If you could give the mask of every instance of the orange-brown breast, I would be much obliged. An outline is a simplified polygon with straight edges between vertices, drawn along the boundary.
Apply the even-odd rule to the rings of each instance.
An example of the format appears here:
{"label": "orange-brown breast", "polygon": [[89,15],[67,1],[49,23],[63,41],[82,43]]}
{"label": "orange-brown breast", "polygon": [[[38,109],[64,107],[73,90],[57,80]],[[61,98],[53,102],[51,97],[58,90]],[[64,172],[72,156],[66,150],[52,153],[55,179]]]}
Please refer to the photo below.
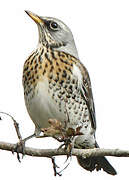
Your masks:
{"label": "orange-brown breast", "polygon": [[73,67],[73,64],[75,64],[79,61],[73,57],[62,52],[54,51],[50,49],[42,48],[44,49],[39,49],[32,53],[31,55],[26,61],[24,65],[23,74],[23,84],[25,92],[25,93],[29,93],[32,89],[36,87],[36,86],[39,81],[43,81],[46,78],[48,78],[48,81],[54,81],[58,84],[60,84],[63,82],[71,79]]}

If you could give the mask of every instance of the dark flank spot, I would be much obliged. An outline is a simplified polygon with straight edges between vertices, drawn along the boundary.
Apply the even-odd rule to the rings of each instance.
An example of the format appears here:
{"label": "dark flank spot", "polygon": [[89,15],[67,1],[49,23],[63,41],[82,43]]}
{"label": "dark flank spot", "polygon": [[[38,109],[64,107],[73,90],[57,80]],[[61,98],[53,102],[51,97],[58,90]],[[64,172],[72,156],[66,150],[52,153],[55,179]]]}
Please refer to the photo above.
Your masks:
{"label": "dark flank spot", "polygon": [[71,106],[69,106],[69,111],[71,108]]}
{"label": "dark flank spot", "polygon": [[51,82],[50,78],[48,82],[49,84],[49,88],[51,83]]}
{"label": "dark flank spot", "polygon": [[49,67],[48,66],[47,62],[45,65],[45,68]]}
{"label": "dark flank spot", "polygon": [[62,69],[58,68],[58,71],[61,72],[61,70]]}
{"label": "dark flank spot", "polygon": [[42,60],[41,56],[43,55],[44,49],[42,49],[40,57]]}
{"label": "dark flank spot", "polygon": [[72,105],[74,105],[74,101],[72,101]]}
{"label": "dark flank spot", "polygon": [[[46,45],[45,45],[47,49],[47,53],[48,51],[48,50],[50,47],[48,41]],[[46,39],[45,41],[47,41]]]}
{"label": "dark flank spot", "polygon": [[65,67],[66,71],[68,68],[66,65]]}
{"label": "dark flank spot", "polygon": [[31,78],[31,77],[29,77],[28,79],[30,82]]}
{"label": "dark flank spot", "polygon": [[34,68],[37,69],[38,65],[37,63]]}
{"label": "dark flank spot", "polygon": [[54,68],[53,65],[52,67],[51,65],[50,72],[52,72]]}
{"label": "dark flank spot", "polygon": [[62,63],[68,64],[68,62],[63,60],[61,57],[60,60]]}
{"label": "dark flank spot", "polygon": [[40,65],[42,62],[42,57],[40,55],[38,58]]}
{"label": "dark flank spot", "polygon": [[56,60],[57,59],[55,55],[54,51],[51,51],[51,54],[52,58]]}
{"label": "dark flank spot", "polygon": [[87,128],[89,126],[87,125],[84,127]]}
{"label": "dark flank spot", "polygon": [[68,71],[71,72],[72,75],[72,71],[71,68],[68,68]]}
{"label": "dark flank spot", "polygon": [[59,66],[59,64],[60,63],[56,62],[56,65]]}
{"label": "dark flank spot", "polygon": [[64,88],[67,88],[67,84],[66,85],[65,83]]}
{"label": "dark flank spot", "polygon": [[32,66],[30,70],[33,71],[33,67]]}
{"label": "dark flank spot", "polygon": [[64,80],[61,80],[60,82],[61,86],[64,82]]}
{"label": "dark flank spot", "polygon": [[58,79],[55,79],[56,84],[58,81]]}
{"label": "dark flank spot", "polygon": [[65,94],[65,91],[62,91],[61,93],[62,95]]}
{"label": "dark flank spot", "polygon": [[26,75],[29,76],[30,75],[30,71],[28,71]]}
{"label": "dark flank spot", "polygon": [[57,83],[59,81],[59,77],[57,77],[57,78],[53,80]]}
{"label": "dark flank spot", "polygon": [[29,85],[29,81],[27,81],[26,84]]}
{"label": "dark flank spot", "polygon": [[27,65],[29,65],[29,61],[27,61]]}
{"label": "dark flank spot", "polygon": [[28,61],[29,57],[25,62],[24,64],[26,65]]}
{"label": "dark flank spot", "polygon": [[53,86],[57,85],[55,84],[57,83],[53,83]]}
{"label": "dark flank spot", "polygon": [[71,77],[70,79],[70,74],[67,78],[68,81],[70,81]]}
{"label": "dark flank spot", "polygon": [[68,84],[72,84],[71,83],[69,80],[66,80],[67,85]]}
{"label": "dark flank spot", "polygon": [[24,72],[28,70],[28,65],[25,69],[24,67]]}
{"label": "dark flank spot", "polygon": [[73,112],[76,114],[79,112],[77,111]]}
{"label": "dark flank spot", "polygon": [[46,54],[45,52],[45,56],[48,61],[49,61],[50,65],[52,65],[52,62],[48,56],[47,52]]}
{"label": "dark flank spot", "polygon": [[35,59],[34,63],[37,64],[37,59]]}
{"label": "dark flank spot", "polygon": [[68,98],[70,98],[70,95],[68,94],[65,96]]}
{"label": "dark flank spot", "polygon": [[52,89],[52,86],[50,81],[49,84],[49,88]]}
{"label": "dark flank spot", "polygon": [[35,74],[37,74],[37,70],[35,70]]}
{"label": "dark flank spot", "polygon": [[37,74],[36,78],[39,79],[39,76]]}
{"label": "dark flank spot", "polygon": [[60,60],[60,61],[64,63],[64,61],[61,57]]}
{"label": "dark flank spot", "polygon": [[85,101],[84,100],[83,105],[85,105]]}
{"label": "dark flank spot", "polygon": [[35,83],[35,79],[33,79],[33,83]]}
{"label": "dark flank spot", "polygon": [[73,67],[73,63],[69,64]]}
{"label": "dark flank spot", "polygon": [[43,75],[46,73],[46,70],[44,68]]}
{"label": "dark flank spot", "polygon": [[78,86],[76,84],[75,87],[76,91],[78,88]]}
{"label": "dark flank spot", "polygon": [[80,104],[82,104],[82,101],[80,101]]}
{"label": "dark flank spot", "polygon": [[30,77],[33,79],[34,78],[34,74]]}
{"label": "dark flank spot", "polygon": [[73,94],[72,99],[75,99],[76,95],[74,95]]}
{"label": "dark flank spot", "polygon": [[75,79],[74,80],[73,78],[72,83],[75,84]]}
{"label": "dark flank spot", "polygon": [[66,54],[66,57],[69,58],[69,56],[70,55]]}
{"label": "dark flank spot", "polygon": [[66,70],[63,70],[63,72],[62,77],[65,78],[66,78],[67,75]]}
{"label": "dark flank spot", "polygon": [[59,72],[56,72],[57,76],[59,76]]}
{"label": "dark flank spot", "polygon": [[34,60],[35,56],[31,59],[30,64],[31,66]]}
{"label": "dark flank spot", "polygon": [[51,75],[50,73],[49,78],[52,79],[53,77],[52,73]]}
{"label": "dark flank spot", "polygon": [[71,86],[70,84],[69,89],[72,90],[72,85]]}

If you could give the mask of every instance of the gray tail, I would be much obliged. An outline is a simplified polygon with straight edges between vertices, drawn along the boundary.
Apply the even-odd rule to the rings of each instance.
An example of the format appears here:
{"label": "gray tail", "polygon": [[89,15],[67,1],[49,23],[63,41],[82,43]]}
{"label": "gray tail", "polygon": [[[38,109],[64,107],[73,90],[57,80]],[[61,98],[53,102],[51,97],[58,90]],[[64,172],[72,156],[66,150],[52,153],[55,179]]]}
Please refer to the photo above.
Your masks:
{"label": "gray tail", "polygon": [[[113,167],[108,161],[105,157],[91,157],[85,158],[81,157],[77,157],[78,162],[80,166],[81,166],[85,169],[92,172],[92,171],[96,169],[98,171],[102,169],[109,174],[114,175],[118,174],[117,173],[115,169]],[[97,144],[96,142],[96,147],[99,147]]]}
{"label": "gray tail", "polygon": [[85,169],[92,172],[92,171],[96,169],[98,171],[102,169],[109,174],[114,175],[118,174],[117,173],[116,171],[112,166],[107,160],[105,157],[91,157],[87,158],[77,157],[78,162],[80,165],[81,166]]}

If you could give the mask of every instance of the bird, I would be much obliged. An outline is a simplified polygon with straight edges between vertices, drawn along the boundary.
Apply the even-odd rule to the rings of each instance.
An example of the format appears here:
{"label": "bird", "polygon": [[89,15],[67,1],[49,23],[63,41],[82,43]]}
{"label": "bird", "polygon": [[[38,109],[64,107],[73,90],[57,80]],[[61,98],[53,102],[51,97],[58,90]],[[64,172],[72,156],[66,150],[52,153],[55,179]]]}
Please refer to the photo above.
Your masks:
{"label": "bird", "polygon": [[[79,58],[78,52],[75,43],[73,35],[69,27],[65,23],[58,19],[53,17],[40,16],[27,10],[26,12],[32,19],[37,25],[39,34],[39,39],[38,44],[36,48],[30,55],[27,59],[24,64],[23,73],[23,84],[25,104],[30,117],[33,122],[35,126],[35,134],[38,138],[41,132],[41,129],[50,127],[48,120],[52,118],[59,120],[62,124],[66,124],[67,115],[68,117],[67,123],[65,127],[67,129],[71,128],[75,130],[79,127],[81,134],[74,137],[74,148],[83,149],[90,149],[99,147],[97,143],[95,135],[96,129],[96,116],[94,103],[91,84],[89,74],[86,68],[82,63]],[[77,160],[80,166],[89,171],[97,170],[98,171],[102,169],[107,173],[112,175],[116,175],[117,173],[113,166],[111,165],[105,157],[83,157],[77,156]]]}

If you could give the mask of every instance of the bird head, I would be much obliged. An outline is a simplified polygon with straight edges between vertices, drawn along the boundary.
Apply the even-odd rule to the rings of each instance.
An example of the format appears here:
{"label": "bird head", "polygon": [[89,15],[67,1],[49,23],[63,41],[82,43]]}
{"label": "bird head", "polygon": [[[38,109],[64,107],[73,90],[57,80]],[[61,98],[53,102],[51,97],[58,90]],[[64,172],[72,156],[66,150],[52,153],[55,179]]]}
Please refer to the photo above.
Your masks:
{"label": "bird head", "polygon": [[43,45],[44,46],[56,49],[60,51],[63,51],[72,55],[78,58],[78,55],[76,47],[74,41],[72,33],[68,26],[64,24],[61,20],[51,17],[45,17],[39,16],[29,11],[25,11],[36,23],[38,27],[39,33],[39,43]]}

